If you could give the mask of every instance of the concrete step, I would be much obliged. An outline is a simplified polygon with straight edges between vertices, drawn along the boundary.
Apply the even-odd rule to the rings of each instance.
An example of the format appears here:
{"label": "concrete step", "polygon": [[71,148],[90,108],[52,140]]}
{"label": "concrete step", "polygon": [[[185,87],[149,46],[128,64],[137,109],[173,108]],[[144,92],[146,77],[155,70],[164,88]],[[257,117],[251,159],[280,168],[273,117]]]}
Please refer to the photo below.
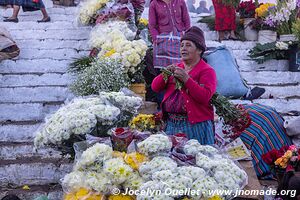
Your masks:
{"label": "concrete step", "polygon": [[[43,1],[46,7],[48,14],[60,14],[73,15],[73,16],[77,14],[79,10],[79,7],[54,7],[50,5],[46,5],[49,4],[53,3],[50,1],[49,1],[45,0]],[[30,16],[34,15],[38,16],[42,13],[39,11],[27,12],[23,12],[21,8],[19,15],[20,16]],[[10,16],[12,13],[12,9],[6,9],[0,8],[1,12],[0,11],[0,16]]]}
{"label": "concrete step", "polygon": [[31,49],[42,50],[46,50],[71,49],[82,51],[83,50],[87,51],[90,50],[87,40],[81,40],[55,39],[48,39],[42,40],[36,39],[33,39],[29,40],[16,40],[16,42],[18,46],[22,51],[24,50]]}
{"label": "concrete step", "polygon": [[55,86],[59,86],[68,85],[71,83],[71,79],[70,75],[66,74],[48,73],[44,73],[46,74],[36,75],[31,75],[27,74],[19,75],[0,75],[0,88],[11,87],[17,87],[36,86],[50,86],[48,85]]}
{"label": "concrete step", "polygon": [[11,123],[12,122],[28,122],[35,121],[39,122],[43,121],[48,114],[57,111],[60,107],[62,103],[63,102],[57,102],[56,104],[50,103],[52,104],[42,103],[25,103],[13,104],[5,103],[1,104],[0,109],[0,123],[7,124]]}
{"label": "concrete step", "polygon": [[229,49],[236,50],[247,50],[253,48],[256,44],[256,42],[248,41],[242,42],[244,41],[239,41],[225,40],[227,41],[222,41],[222,43],[221,43],[217,41],[206,41],[206,46],[209,47],[214,47],[223,46],[223,45],[229,48]]}
{"label": "concrete step", "polygon": [[296,85],[300,84],[300,73],[292,72],[287,71],[287,72],[278,71],[278,72],[269,71],[265,71],[261,72],[251,71],[253,72],[241,72],[241,76],[247,81],[247,83],[254,85],[283,85],[281,86],[288,85]]}
{"label": "concrete step", "polygon": [[27,159],[25,158],[32,159],[49,159],[47,158],[57,159],[62,158],[61,153],[51,148],[46,148],[40,149],[37,151],[34,150],[34,146],[32,142],[30,143],[4,142],[0,142],[0,160],[8,160]]}
{"label": "concrete step", "polygon": [[5,164],[0,164],[0,182],[3,187],[10,185],[20,186],[27,185],[41,185],[53,183],[59,183],[60,179],[64,177],[64,175],[71,172],[72,168],[72,164],[67,162],[67,160],[55,159],[47,159],[31,160],[27,158],[24,160],[19,159],[18,161],[15,160],[11,161],[7,160],[1,162]]}
{"label": "concrete step", "polygon": [[43,195],[47,196],[49,200],[62,200],[63,198],[63,192],[61,186],[58,184],[48,184],[46,185],[29,185],[30,190],[23,190],[22,187],[15,188],[7,187],[0,188],[0,198],[2,198],[6,195],[9,194],[13,194],[17,195],[20,199],[25,200],[32,200]]}
{"label": "concrete step", "polygon": [[9,60],[5,60],[1,62],[0,73],[1,74],[9,74],[30,73],[65,73],[67,70],[69,63],[73,61],[71,60],[57,60],[51,59],[47,58],[49,59],[44,59],[24,60],[15,60],[17,61]]}
{"label": "concrete step", "polygon": [[79,58],[84,56],[88,56],[90,52],[88,51],[77,51],[73,49],[64,49],[48,50],[44,50],[28,49],[24,49],[20,51],[19,59],[47,59],[66,60],[70,59],[68,60]]}
{"label": "concrete step", "polygon": [[63,101],[67,98],[72,96],[69,90],[66,86],[60,86],[62,87],[55,86],[51,87],[45,86],[46,87],[40,86],[36,86],[38,87],[26,87],[4,88],[0,88],[0,103],[4,103],[9,102],[16,103],[37,102],[51,102]]}
{"label": "concrete step", "polygon": [[295,86],[281,87],[276,86],[262,87],[266,89],[266,92],[259,98],[264,99],[268,99],[272,98],[277,99],[300,99],[300,85]]}
{"label": "concrete step", "polygon": [[[81,26],[76,23],[76,21],[54,21],[47,23],[38,23],[35,21],[21,21],[18,23],[10,23],[0,21],[0,26],[7,28],[7,29],[12,31],[15,30],[29,30],[27,29],[34,30],[80,30],[91,30],[92,27],[90,26]],[[22,17],[20,16],[19,18],[21,19]]]}
{"label": "concrete step", "polygon": [[79,29],[75,31],[69,30],[65,30],[64,32],[63,26],[62,29],[60,31],[56,30],[17,30],[11,31],[11,33],[12,37],[16,40],[20,39],[24,40],[33,39],[40,39],[38,40],[47,39],[60,39],[67,38],[71,40],[76,40],[89,39],[90,31],[88,30],[83,30]]}
{"label": "concrete step", "polygon": [[40,122],[21,122],[23,123],[9,124],[4,124],[0,125],[0,142],[32,142],[34,138],[34,133],[39,127],[42,123]]}
{"label": "concrete step", "polygon": [[243,60],[239,58],[237,58],[236,57],[240,72],[241,71],[253,72],[256,71],[288,71],[289,65],[289,64],[288,60],[271,60],[267,61],[262,64],[257,64],[255,61],[251,60]]}
{"label": "concrete step", "polygon": [[[60,21],[75,22],[73,23],[77,24],[76,19],[77,21],[76,16],[75,16],[71,14],[54,14],[49,13],[50,18],[51,16],[51,21],[55,22],[56,21]],[[28,15],[18,16],[19,22],[19,23],[26,22],[36,22],[42,18],[42,13],[40,12],[35,12],[34,14]],[[3,14],[3,16],[7,16],[5,17],[12,16],[9,14]]]}

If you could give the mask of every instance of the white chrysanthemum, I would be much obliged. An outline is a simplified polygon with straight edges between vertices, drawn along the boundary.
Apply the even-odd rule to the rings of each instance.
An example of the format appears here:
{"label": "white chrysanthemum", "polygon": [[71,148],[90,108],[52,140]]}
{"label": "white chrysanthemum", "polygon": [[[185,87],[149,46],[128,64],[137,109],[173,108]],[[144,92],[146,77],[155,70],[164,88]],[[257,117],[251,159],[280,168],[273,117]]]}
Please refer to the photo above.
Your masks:
{"label": "white chrysanthemum", "polygon": [[209,177],[204,177],[206,178],[197,179],[194,183],[193,181],[192,189],[196,191],[196,190],[200,191],[204,198],[213,197],[209,195],[209,191],[215,191],[219,189],[218,187],[218,183],[213,179],[215,178]]}
{"label": "white chrysanthemum", "polygon": [[88,187],[98,192],[102,193],[106,193],[110,191],[113,187],[113,185],[110,180],[105,173],[87,172],[85,178],[85,182]]}
{"label": "white chrysanthemum", "polygon": [[112,153],[113,151],[111,147],[105,144],[96,143],[96,144],[84,151],[81,156],[77,163],[76,162],[75,169],[78,170],[83,170],[87,168],[92,165],[92,166],[96,166],[100,169],[102,168],[103,164],[104,161],[109,159],[112,158]]}
{"label": "white chrysanthemum", "polygon": [[67,190],[68,192],[72,192],[76,191],[81,188],[84,187],[86,187],[85,180],[85,173],[77,171],[75,171],[68,174],[66,174],[62,180],[62,184],[63,188]]}
{"label": "white chrysanthemum", "polygon": [[152,180],[159,181],[166,181],[166,180],[174,178],[176,175],[175,173],[170,170],[161,170],[163,171],[158,171],[153,173],[152,176]]}
{"label": "white chrysanthemum", "polygon": [[137,145],[140,152],[147,155],[160,152],[168,152],[171,150],[172,144],[172,143],[167,136],[160,134],[154,134],[156,135],[152,135]]}
{"label": "white chrysanthemum", "polygon": [[104,162],[104,165],[103,170],[110,178],[114,184],[121,184],[125,182],[131,176],[133,172],[133,169],[122,160],[124,159],[118,158],[113,158]]}
{"label": "white chrysanthemum", "polygon": [[178,167],[177,170],[180,175],[182,175],[186,177],[192,178],[194,182],[197,178],[203,178],[208,175],[206,171],[203,169],[199,167],[189,166],[181,166],[183,167]]}
{"label": "white chrysanthemum", "polygon": [[138,173],[135,172],[131,174],[128,178],[123,185],[125,189],[126,188],[129,188],[131,190],[139,190],[142,184],[144,184],[145,181],[144,180]]}

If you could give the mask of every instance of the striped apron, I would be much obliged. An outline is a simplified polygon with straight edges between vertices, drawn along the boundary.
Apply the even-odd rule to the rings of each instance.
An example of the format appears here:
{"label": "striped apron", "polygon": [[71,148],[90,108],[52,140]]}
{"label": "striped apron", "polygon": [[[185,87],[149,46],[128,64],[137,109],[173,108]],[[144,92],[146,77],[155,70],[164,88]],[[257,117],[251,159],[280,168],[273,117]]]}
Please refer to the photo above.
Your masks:
{"label": "striped apron", "polygon": [[273,174],[271,173],[270,168],[262,159],[262,155],[274,149],[279,149],[283,146],[292,144],[291,140],[286,134],[283,124],[284,124],[284,119],[276,111],[276,110],[270,107],[258,104],[252,104],[248,105],[244,105],[245,108],[250,115],[252,120],[251,125],[239,136],[245,144],[247,148],[251,150],[252,161],[256,172],[257,176],[261,178],[273,178]]}

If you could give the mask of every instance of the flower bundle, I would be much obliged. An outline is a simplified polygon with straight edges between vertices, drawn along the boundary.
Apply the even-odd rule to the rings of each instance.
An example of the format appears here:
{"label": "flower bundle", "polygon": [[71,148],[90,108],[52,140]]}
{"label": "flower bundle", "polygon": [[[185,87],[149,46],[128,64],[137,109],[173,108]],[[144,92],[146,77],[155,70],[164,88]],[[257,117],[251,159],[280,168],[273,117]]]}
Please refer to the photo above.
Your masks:
{"label": "flower bundle", "polygon": [[89,0],[85,2],[84,2],[81,7],[79,11],[79,13],[78,18],[80,22],[84,25],[86,25],[91,24],[95,22],[95,18],[97,11],[104,7],[109,1],[110,0]]}
{"label": "flower bundle", "polygon": [[97,94],[101,91],[119,91],[122,87],[127,87],[129,83],[129,79],[122,64],[118,60],[108,58],[96,59],[91,62],[90,66],[85,68],[81,71],[76,73],[78,75],[70,86],[71,91],[78,95],[84,96],[88,95]]}
{"label": "flower bundle", "polygon": [[258,8],[255,9],[255,17],[263,18],[267,16],[270,9],[274,8],[275,6],[275,4],[271,3],[264,3],[260,4]]}
{"label": "flower bundle", "polygon": [[251,0],[249,1],[242,1],[239,5],[237,11],[239,12],[240,16],[240,18],[254,18],[255,16],[255,11],[256,7],[255,2],[254,2]]}
{"label": "flower bundle", "polygon": [[156,135],[151,135],[143,141],[137,144],[139,152],[140,152],[146,155],[152,155],[155,153],[164,152],[169,153],[172,147],[172,141],[170,141],[169,137],[162,134],[154,134]]}
{"label": "flower bundle", "polygon": [[155,115],[149,114],[140,114],[133,118],[129,124],[129,125],[132,129],[136,129],[140,131],[144,131],[149,130],[147,131],[155,130],[158,124],[156,124],[155,117]]}
{"label": "flower bundle", "polygon": [[296,149],[298,148],[294,145],[290,145],[292,146],[284,146],[280,149],[279,150],[275,149],[272,150],[263,155],[262,158],[267,164],[271,166],[271,168],[276,169],[274,170],[283,169],[287,171],[294,170],[295,170],[299,167],[300,159],[300,149]]}
{"label": "flower bundle", "polygon": [[288,59],[288,52],[289,46],[293,44],[292,42],[281,42],[277,41],[277,42],[268,43],[264,44],[259,44],[259,43],[249,51],[249,57],[253,59],[259,64],[261,64],[268,60],[273,59],[278,59],[276,60],[283,59]]}
{"label": "flower bundle", "polygon": [[279,34],[291,34],[292,32],[292,24],[296,19],[296,17],[298,9],[296,1],[292,0],[288,0],[284,1],[277,1],[277,6],[273,9],[271,10],[269,15],[266,17],[265,22],[268,26],[273,27],[277,27]]}
{"label": "flower bundle", "polygon": [[275,9],[275,4],[269,3],[260,4],[258,8],[255,9],[255,21],[254,19],[251,23],[252,28],[259,31],[260,30],[271,30],[275,31],[277,29],[274,27],[272,27],[266,24],[265,20],[266,18],[273,9]]}
{"label": "flower bundle", "polygon": [[120,110],[116,107],[108,105],[105,105],[103,101],[98,97],[90,97],[88,98],[75,98],[72,102],[61,108],[47,119],[45,123],[37,132],[35,137],[34,142],[36,148],[48,145],[54,146],[58,145],[64,147],[66,141],[72,140],[72,144],[74,142],[83,140],[85,135],[92,132],[92,131],[96,126],[98,121],[107,124],[113,124],[113,121],[115,121],[120,113]]}

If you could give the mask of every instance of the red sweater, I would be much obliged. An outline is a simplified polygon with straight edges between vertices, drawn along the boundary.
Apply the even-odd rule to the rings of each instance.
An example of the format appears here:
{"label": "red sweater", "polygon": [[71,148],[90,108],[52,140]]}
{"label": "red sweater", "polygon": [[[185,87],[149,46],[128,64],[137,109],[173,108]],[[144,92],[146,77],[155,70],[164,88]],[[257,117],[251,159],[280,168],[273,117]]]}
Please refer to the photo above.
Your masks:
{"label": "red sweater", "polygon": [[[181,91],[183,95],[185,100],[188,117],[189,122],[192,124],[205,121],[214,119],[214,114],[212,105],[210,104],[210,100],[216,90],[217,82],[216,73],[212,67],[202,60],[199,61],[199,62],[189,73],[190,78],[187,81]],[[153,91],[157,92],[161,92],[165,90],[165,94],[162,103],[163,104],[170,95],[174,92],[175,88],[175,82],[173,81],[174,77],[170,76],[166,84],[161,74],[154,79],[152,83],[152,87]],[[179,67],[184,68],[183,62],[176,65]]]}

